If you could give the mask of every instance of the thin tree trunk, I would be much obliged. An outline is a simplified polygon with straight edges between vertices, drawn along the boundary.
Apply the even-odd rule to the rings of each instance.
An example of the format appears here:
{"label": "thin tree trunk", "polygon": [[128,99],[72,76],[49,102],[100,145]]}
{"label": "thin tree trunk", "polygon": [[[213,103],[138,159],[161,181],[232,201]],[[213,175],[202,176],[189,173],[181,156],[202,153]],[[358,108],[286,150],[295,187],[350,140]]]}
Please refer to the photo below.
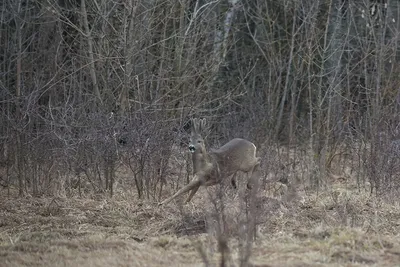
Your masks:
{"label": "thin tree trunk", "polygon": [[[125,11],[128,12],[127,20],[126,22],[127,24],[125,36],[125,46],[124,50],[125,56],[125,65],[124,82],[120,96],[120,107],[123,115],[129,108],[129,90],[132,86],[131,81],[132,81],[131,77],[133,69],[133,53],[135,45],[134,38],[134,28],[135,16],[137,8],[138,3],[134,0],[129,0],[127,4]],[[139,88],[136,89],[139,90]]]}
{"label": "thin tree trunk", "polygon": [[[21,25],[19,16],[15,19],[17,34],[17,42],[18,47],[17,56],[17,62],[16,69],[17,67],[16,76],[16,90],[15,92],[16,96],[15,100],[16,116],[16,123],[19,124],[21,117],[20,104],[21,90],[22,60],[22,42]],[[20,196],[23,195],[24,189],[23,175],[22,166],[21,155],[22,155],[21,151],[22,147],[21,142],[21,133],[17,126],[16,141],[16,146],[15,161],[17,168],[18,175],[19,193]],[[22,13],[21,12],[21,2],[18,3],[18,14]]]}
{"label": "thin tree trunk", "polygon": [[[280,129],[282,122],[284,107],[288,95],[289,89],[289,83],[291,74],[291,70],[293,58],[293,55],[295,47],[295,41],[297,33],[296,29],[296,25],[297,17],[296,11],[293,12],[292,33],[291,45],[290,49],[289,58],[288,65],[287,63],[288,68],[285,80],[285,85],[283,94],[280,103],[275,131],[275,140],[277,140],[279,135]],[[295,9],[296,10],[297,6]]]}
{"label": "thin tree trunk", "polygon": [[98,85],[97,80],[96,72],[94,55],[93,48],[93,44],[92,35],[89,26],[85,0],[81,0],[81,10],[83,18],[83,23],[85,32],[85,36],[87,39],[88,44],[89,60],[89,64],[90,74],[92,81],[94,93],[98,100],[101,105],[102,103],[102,99]]}

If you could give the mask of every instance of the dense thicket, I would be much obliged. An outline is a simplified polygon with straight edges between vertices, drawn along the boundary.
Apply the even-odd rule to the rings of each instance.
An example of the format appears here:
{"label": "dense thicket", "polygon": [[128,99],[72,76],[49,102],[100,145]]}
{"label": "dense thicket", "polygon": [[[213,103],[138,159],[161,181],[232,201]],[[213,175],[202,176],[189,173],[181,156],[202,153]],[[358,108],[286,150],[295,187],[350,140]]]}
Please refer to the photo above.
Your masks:
{"label": "dense thicket", "polygon": [[[207,117],[213,124],[209,142],[218,145],[235,136],[250,138],[258,145],[275,144],[306,147],[319,159],[329,160],[329,150],[348,141],[366,140],[372,144],[372,151],[382,136],[396,137],[399,120],[399,40],[400,6],[397,1],[331,0],[302,1],[298,0],[217,0],[213,1],[191,0],[131,0],[121,1],[99,0],[4,0],[0,5],[0,126],[2,186],[18,182],[20,192],[44,193],[56,185],[69,189],[82,186],[83,181],[96,191],[112,190],[116,170],[121,161],[130,167],[139,195],[157,198],[167,175],[183,173],[186,167],[179,165],[180,159],[176,159],[176,147],[185,142],[185,130],[190,117]],[[178,166],[171,170],[168,163],[172,155]]]}

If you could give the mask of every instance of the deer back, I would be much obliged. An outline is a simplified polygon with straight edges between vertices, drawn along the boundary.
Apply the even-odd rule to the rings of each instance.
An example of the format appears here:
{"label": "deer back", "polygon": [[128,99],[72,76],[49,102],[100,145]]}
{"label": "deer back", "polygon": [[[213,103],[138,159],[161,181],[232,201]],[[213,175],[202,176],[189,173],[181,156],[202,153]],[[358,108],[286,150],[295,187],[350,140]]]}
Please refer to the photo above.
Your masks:
{"label": "deer back", "polygon": [[239,138],[235,138],[230,141],[221,147],[217,149],[212,149],[211,154],[214,159],[218,163],[219,167],[224,174],[229,174],[234,173],[237,171],[250,172],[259,160],[256,156],[256,149],[255,145],[251,142],[244,139]]}

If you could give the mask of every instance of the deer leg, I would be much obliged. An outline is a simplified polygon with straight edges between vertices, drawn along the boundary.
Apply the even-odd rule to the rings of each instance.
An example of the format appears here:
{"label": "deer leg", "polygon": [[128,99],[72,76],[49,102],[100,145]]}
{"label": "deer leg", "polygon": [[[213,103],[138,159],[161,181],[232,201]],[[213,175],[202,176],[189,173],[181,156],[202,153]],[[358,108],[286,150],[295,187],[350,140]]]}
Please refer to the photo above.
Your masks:
{"label": "deer leg", "polygon": [[[189,184],[182,188],[177,192],[173,195],[160,203],[159,204],[159,205],[163,205],[168,203],[172,201],[174,199],[191,190],[194,190],[197,191],[198,188],[201,184],[201,179],[197,178],[196,179],[190,182]],[[193,191],[192,191],[193,195],[194,195]]]}
{"label": "deer leg", "polygon": [[[250,172],[250,178],[248,178],[247,185],[247,189],[251,190],[254,184],[255,186],[256,182],[256,178],[257,180],[259,176],[259,169],[260,165],[261,164],[257,163]],[[248,174],[247,175],[248,177]]]}
{"label": "deer leg", "polygon": [[249,179],[249,173],[246,173],[247,177],[247,189],[250,190],[252,189],[252,178],[251,180],[252,174],[253,173],[251,170],[250,177]]}
{"label": "deer leg", "polygon": [[201,185],[207,186],[211,186],[215,185],[219,183],[219,181],[214,179],[213,179],[205,181],[201,180],[200,179],[200,184],[196,187],[193,188],[189,196],[186,201],[186,203],[190,202],[193,197],[198,190]]}
{"label": "deer leg", "polygon": [[198,190],[200,186],[200,183],[199,185],[193,188],[190,193],[186,201],[186,203],[190,202],[193,197]]}
{"label": "deer leg", "polygon": [[231,184],[234,189],[237,189],[236,178],[236,176],[237,172],[236,172],[232,175],[231,180]]}

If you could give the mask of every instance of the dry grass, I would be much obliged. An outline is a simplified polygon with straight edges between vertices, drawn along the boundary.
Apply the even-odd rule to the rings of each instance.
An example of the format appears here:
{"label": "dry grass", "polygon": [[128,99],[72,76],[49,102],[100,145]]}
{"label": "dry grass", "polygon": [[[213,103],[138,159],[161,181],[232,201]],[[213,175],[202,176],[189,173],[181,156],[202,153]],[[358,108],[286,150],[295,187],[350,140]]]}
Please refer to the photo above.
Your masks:
{"label": "dry grass", "polygon": [[[219,256],[215,239],[215,223],[206,189],[202,188],[189,205],[172,204],[162,208],[149,201],[138,201],[136,197],[128,193],[119,193],[112,199],[104,196],[89,198],[26,198],[7,197],[5,191],[1,192],[0,203],[0,266],[205,266],[197,248],[201,246],[211,262],[217,265]],[[400,204],[389,204],[370,197],[367,193],[359,191],[342,181],[321,192],[297,192],[295,198],[286,199],[271,198],[267,192],[261,192],[257,205],[257,239],[252,250],[251,263],[255,266],[397,266],[400,261]],[[238,264],[240,255],[236,231],[240,228],[240,206],[237,194],[231,193],[226,198],[225,212],[227,216],[227,224],[225,230],[229,238],[230,263]]]}

